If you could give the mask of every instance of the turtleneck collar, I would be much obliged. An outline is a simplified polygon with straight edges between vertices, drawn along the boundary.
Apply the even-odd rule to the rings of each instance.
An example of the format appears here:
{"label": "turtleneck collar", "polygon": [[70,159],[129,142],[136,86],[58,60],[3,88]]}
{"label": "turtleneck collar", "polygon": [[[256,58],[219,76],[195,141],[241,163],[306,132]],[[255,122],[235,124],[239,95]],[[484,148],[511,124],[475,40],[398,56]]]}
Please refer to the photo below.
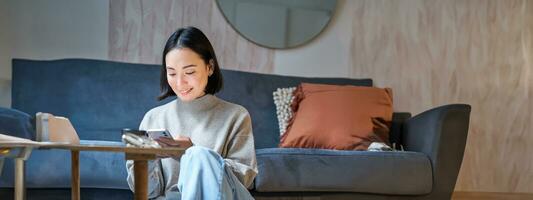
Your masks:
{"label": "turtleneck collar", "polygon": [[213,95],[211,94],[207,94],[203,96],[198,98],[191,101],[184,102],[182,101],[178,98],[176,99],[177,105],[178,110],[185,111],[192,111],[190,112],[199,111],[204,111],[209,110],[215,106],[219,101],[219,99]]}

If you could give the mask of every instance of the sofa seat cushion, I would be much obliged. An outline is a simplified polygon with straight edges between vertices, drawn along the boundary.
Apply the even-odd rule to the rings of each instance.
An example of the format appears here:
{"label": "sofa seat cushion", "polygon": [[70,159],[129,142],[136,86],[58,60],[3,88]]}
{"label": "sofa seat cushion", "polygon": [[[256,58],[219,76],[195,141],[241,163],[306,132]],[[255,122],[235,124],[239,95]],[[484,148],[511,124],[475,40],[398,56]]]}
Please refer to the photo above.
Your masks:
{"label": "sofa seat cushion", "polygon": [[255,190],[261,192],[303,192],[307,191],[338,192],[356,192],[380,194],[409,195],[415,195],[428,194],[432,189],[432,169],[430,161],[425,154],[416,152],[401,152],[397,151],[383,152],[355,151],[289,148],[269,148],[256,150],[259,173],[255,180]]}

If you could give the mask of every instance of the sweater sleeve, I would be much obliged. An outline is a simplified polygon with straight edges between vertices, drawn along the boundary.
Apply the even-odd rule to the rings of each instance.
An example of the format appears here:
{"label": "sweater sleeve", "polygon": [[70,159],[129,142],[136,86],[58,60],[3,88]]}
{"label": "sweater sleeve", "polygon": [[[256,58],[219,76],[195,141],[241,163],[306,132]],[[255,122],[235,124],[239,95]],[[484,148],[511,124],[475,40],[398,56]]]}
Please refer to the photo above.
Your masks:
{"label": "sweater sleeve", "polygon": [[245,187],[249,189],[253,186],[252,184],[254,179],[258,172],[255,153],[254,140],[252,131],[252,127],[251,120],[250,116],[246,110],[244,110],[245,114],[241,119],[236,122],[233,136],[228,143],[228,148],[227,155],[225,159],[225,164],[229,166],[232,170],[236,176]]}
{"label": "sweater sleeve", "polygon": [[[164,183],[164,179],[162,173],[161,162],[159,158],[155,160],[148,160],[148,195],[149,199],[153,199],[162,196],[164,193],[165,184]],[[135,186],[134,183],[134,171],[133,166],[134,160],[126,160],[126,166],[128,175],[127,176],[127,182],[131,191],[134,191]],[[151,122],[151,116],[149,111],[144,117],[140,125],[139,130],[146,130]]]}

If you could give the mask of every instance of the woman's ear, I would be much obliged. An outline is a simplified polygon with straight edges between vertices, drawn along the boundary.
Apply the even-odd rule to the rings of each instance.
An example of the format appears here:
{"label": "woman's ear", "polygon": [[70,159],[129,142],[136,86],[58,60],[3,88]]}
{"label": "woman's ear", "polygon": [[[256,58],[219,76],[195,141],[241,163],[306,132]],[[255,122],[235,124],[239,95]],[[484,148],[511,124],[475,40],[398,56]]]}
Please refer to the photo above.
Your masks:
{"label": "woman's ear", "polygon": [[212,59],[209,60],[208,69],[208,76],[211,76],[213,74],[214,70],[214,60]]}

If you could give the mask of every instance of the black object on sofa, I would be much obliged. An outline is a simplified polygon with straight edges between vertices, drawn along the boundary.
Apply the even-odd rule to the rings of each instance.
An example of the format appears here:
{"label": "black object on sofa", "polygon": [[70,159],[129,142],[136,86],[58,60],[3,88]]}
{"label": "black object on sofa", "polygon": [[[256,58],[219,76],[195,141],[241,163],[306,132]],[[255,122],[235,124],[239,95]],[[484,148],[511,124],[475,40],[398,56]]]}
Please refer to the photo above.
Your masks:
{"label": "black object on sofa", "polygon": [[[301,82],[372,86],[371,79],[315,78],[295,77],[222,70],[224,78],[224,89],[216,96],[244,106],[251,113],[259,171],[255,183],[255,188],[252,192],[256,199],[299,199],[307,197],[314,199],[450,199],[462,160],[468,131],[470,106],[462,104],[446,105],[429,110],[411,118],[410,113],[394,113],[391,134],[391,142],[404,145],[406,151],[384,152],[345,151],[310,149],[278,149],[279,133],[272,93],[276,88],[297,86]],[[93,140],[120,141],[120,129],[125,128],[137,128],[146,110],[166,102],[156,102],[159,88],[159,66],[83,59],[69,59],[49,61],[38,61],[13,59],[12,108],[0,109],[0,133],[34,139],[34,133],[27,127],[36,112],[48,112],[70,118],[82,140]],[[127,185],[124,155],[117,153],[95,152],[80,152],[80,174],[83,199],[99,199],[106,195],[114,195],[113,199],[131,199],[132,195]],[[26,165],[26,182],[28,189],[28,199],[69,199],[70,177],[69,151],[60,150],[34,150]],[[0,181],[0,196],[10,195],[13,185],[13,163],[7,159]],[[13,119],[18,119],[18,124],[25,127],[13,128]]]}

